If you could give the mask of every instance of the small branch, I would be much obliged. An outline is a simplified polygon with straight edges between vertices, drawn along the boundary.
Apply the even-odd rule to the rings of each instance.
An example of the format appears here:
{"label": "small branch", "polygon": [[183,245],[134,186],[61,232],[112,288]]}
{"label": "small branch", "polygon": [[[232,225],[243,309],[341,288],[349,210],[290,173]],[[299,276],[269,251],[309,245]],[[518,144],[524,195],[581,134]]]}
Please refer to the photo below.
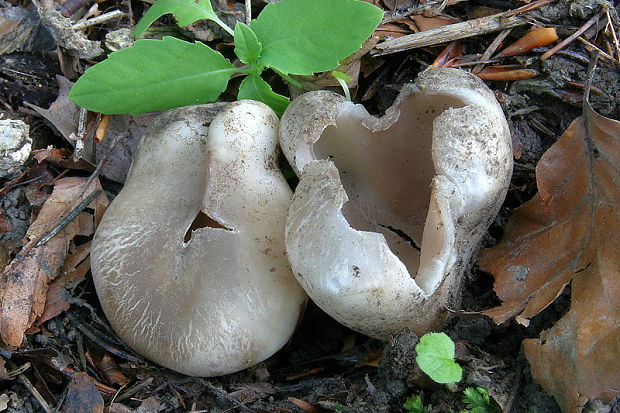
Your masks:
{"label": "small branch", "polygon": [[[17,376],[19,380],[27,389],[33,396],[37,401],[43,410],[47,413],[53,413],[53,409],[49,405],[43,397],[26,376],[22,373],[18,373]],[[7,359],[6,363],[9,368],[13,370],[18,369],[12,361],[8,360]]]}
{"label": "small branch", "polygon": [[390,54],[412,49],[444,43],[452,41],[484,34],[509,29],[518,26],[527,24],[528,20],[524,17],[520,16],[514,16],[506,17],[507,13],[501,13],[495,15],[474,19],[437,28],[389,40],[379,44],[375,48],[380,50],[372,54],[378,56]]}
{"label": "small branch", "polygon": [[40,239],[35,246],[38,247],[46,243],[61,231],[79,215],[103,190],[97,189],[92,192],[87,196],[73,209],[64,217],[60,221],[56,226],[49,231],[42,237]]}
{"label": "small branch", "polygon": [[115,398],[115,401],[119,402],[124,400],[143,390],[149,386],[150,385],[151,385],[154,379],[150,376],[149,378],[139,383],[128,389],[124,392],[118,395],[119,396]]}
{"label": "small branch", "polygon": [[[502,44],[505,39],[510,33],[513,29],[506,29],[499,33],[493,41],[487,48],[483,54],[480,58],[480,60],[485,61],[490,59],[497,50]],[[482,70],[485,64],[478,64],[472,69],[472,73],[476,74]]]}
{"label": "small branch", "polygon": [[554,2],[558,0],[538,0],[529,4],[526,4],[506,14],[506,17],[508,17],[529,11],[537,9],[547,4],[553,3]]}
{"label": "small branch", "polygon": [[596,23],[597,23],[603,12],[599,12],[576,31],[568,37],[546,52],[540,56],[540,61],[545,61],[554,54],[565,47]]}
{"label": "small branch", "polygon": [[611,35],[615,49],[616,58],[620,63],[620,44],[614,27],[614,23],[610,15],[609,9],[605,9],[606,16],[607,20],[607,26]]}
{"label": "small branch", "polygon": [[245,4],[246,20],[246,24],[249,25],[250,25],[252,18],[251,0],[245,0]]}
{"label": "small branch", "polygon": [[217,387],[209,382],[209,381],[204,379],[200,379],[200,382],[212,392],[226,399],[230,402],[234,404],[243,411],[247,412],[251,412],[252,410],[248,408],[245,404],[233,397],[222,389]]}
{"label": "small branch", "polygon": [[595,45],[581,37],[576,38],[585,45],[587,49],[594,53],[598,53],[598,58],[602,57],[614,63],[618,62],[614,60],[612,56],[607,53],[603,51]]}
{"label": "small branch", "polygon": [[77,327],[85,336],[98,345],[103,349],[112,354],[120,358],[133,362],[143,362],[140,358],[134,356],[106,342],[98,337],[92,332],[82,324],[78,324]]}
{"label": "small branch", "polygon": [[400,19],[404,18],[413,14],[421,14],[428,10],[438,10],[435,8],[441,8],[441,10],[447,6],[454,5],[461,2],[467,1],[469,0],[454,0],[450,1],[445,4],[445,0],[430,0],[421,5],[412,6],[407,9],[403,11],[398,10],[394,11],[389,11],[385,12],[384,17],[381,24],[390,23]]}
{"label": "small branch", "polygon": [[106,22],[123,16],[125,14],[119,10],[113,10],[115,11],[108,12],[96,17],[94,17],[85,21],[74,24],[72,27],[73,30],[80,30],[88,27]]}

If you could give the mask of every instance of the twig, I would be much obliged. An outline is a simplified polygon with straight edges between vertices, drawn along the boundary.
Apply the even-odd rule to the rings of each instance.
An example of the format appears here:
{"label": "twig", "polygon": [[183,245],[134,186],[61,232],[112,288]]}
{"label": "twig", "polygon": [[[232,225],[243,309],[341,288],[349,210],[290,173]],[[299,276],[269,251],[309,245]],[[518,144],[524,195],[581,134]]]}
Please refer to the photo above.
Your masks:
{"label": "twig", "polygon": [[375,48],[380,50],[372,55],[379,56],[399,52],[412,49],[444,43],[465,38],[512,28],[518,26],[527,24],[528,20],[522,16],[516,16],[506,17],[507,12],[493,15],[436,28],[389,40],[379,44]]}
{"label": "twig", "polygon": [[505,17],[508,17],[529,11],[537,9],[547,4],[549,4],[554,2],[557,0],[538,0],[532,3],[528,4],[527,4],[507,13]]}
{"label": "twig", "polygon": [[74,24],[72,27],[73,30],[80,30],[88,27],[106,22],[123,16],[125,14],[119,10],[113,10],[113,11],[106,13],[96,17],[94,17],[85,21]]}
{"label": "twig", "polygon": [[98,189],[92,192],[64,217],[60,221],[57,225],[43,235],[36,244],[35,246],[38,247],[45,244],[62,230],[70,223],[103,191]]}
{"label": "twig", "polygon": [[[491,58],[491,57],[497,50],[501,45],[505,39],[510,33],[512,31],[512,27],[511,29],[507,29],[500,32],[487,48],[483,54],[480,58],[480,60],[487,60]],[[476,74],[482,70],[485,64],[478,64],[472,69],[472,73]]]}
{"label": "twig", "polygon": [[[390,23],[395,21],[406,17],[413,14],[421,14],[425,11],[439,6],[440,8],[444,0],[432,0],[426,2],[422,5],[418,5],[410,7],[403,11],[398,11],[386,12],[383,19],[381,23],[383,24]],[[453,0],[450,5],[453,5],[467,0]],[[443,7],[445,8],[445,4]]]}
{"label": "twig", "polygon": [[598,21],[602,14],[602,12],[599,12],[576,31],[568,37],[563,40],[539,57],[541,61],[545,61],[554,54],[565,47],[587,30]]}
{"label": "twig", "polygon": [[[43,397],[26,376],[22,373],[17,373],[18,380],[22,383],[38,402],[43,410],[47,413],[53,413],[52,409]],[[6,363],[9,368],[15,370],[16,368],[15,364],[11,360],[6,360]]]}
{"label": "twig", "polygon": [[16,376],[25,373],[31,366],[31,362],[27,362],[22,365],[23,366],[17,367],[13,370],[11,370],[7,371],[7,375],[10,379]]}
{"label": "twig", "polygon": [[76,334],[76,345],[78,353],[81,366],[83,371],[86,371],[87,367],[83,343],[83,338],[82,334]]}
{"label": "twig", "polygon": [[115,398],[115,401],[119,402],[124,400],[130,397],[149,386],[153,381],[153,377],[149,377],[149,378],[135,385],[128,389],[123,393],[118,395],[119,396]]}
{"label": "twig", "polygon": [[613,42],[615,49],[616,58],[620,63],[620,46],[613,22],[610,15],[609,9],[605,9],[606,16],[607,20],[607,25],[611,34]]}
{"label": "twig", "polygon": [[483,65],[490,64],[498,63],[501,61],[498,59],[492,59],[484,60],[480,59],[479,61],[478,59],[474,61],[470,61],[456,62],[449,67],[463,67],[479,65]]}
{"label": "twig", "polygon": [[69,138],[74,139],[76,143],[73,155],[73,159],[76,161],[83,158],[85,133],[86,133],[87,117],[88,111],[84,108],[80,107],[80,111],[79,113],[77,134],[71,134]]}
{"label": "twig", "polygon": [[248,408],[245,404],[235,398],[231,396],[224,390],[215,386],[208,381],[201,378],[201,383],[214,393],[218,394],[234,404],[242,410],[247,412],[251,412],[252,410]]}
{"label": "twig", "polygon": [[504,413],[510,413],[512,409],[513,404],[517,394],[520,387],[521,377],[521,370],[518,368],[513,378],[514,382],[507,401],[504,405],[502,412]]}
{"label": "twig", "polygon": [[585,45],[586,45],[586,48],[595,53],[599,53],[599,57],[603,57],[606,59],[610,60],[611,62],[618,63],[618,62],[614,60],[612,56],[605,52],[590,42],[581,37],[576,38]]}
{"label": "twig", "polygon": [[78,323],[77,327],[83,334],[95,343],[108,352],[116,356],[129,361],[134,362],[140,362],[143,361],[139,358],[129,354],[104,341],[98,337],[93,333],[87,329],[84,325]]}
{"label": "twig", "polygon": [[252,17],[251,0],[245,0],[245,4],[246,20],[246,24],[249,25],[250,25]]}

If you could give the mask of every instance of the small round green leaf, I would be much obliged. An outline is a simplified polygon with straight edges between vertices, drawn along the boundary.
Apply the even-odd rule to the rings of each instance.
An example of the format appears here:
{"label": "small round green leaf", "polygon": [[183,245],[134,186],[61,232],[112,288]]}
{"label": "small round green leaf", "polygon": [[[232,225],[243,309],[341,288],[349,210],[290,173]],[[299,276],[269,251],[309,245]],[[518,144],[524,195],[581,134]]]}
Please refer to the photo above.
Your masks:
{"label": "small round green leaf", "polygon": [[263,48],[259,62],[265,66],[273,68],[285,74],[308,75],[333,69],[338,66],[339,61],[352,54],[359,49],[364,41],[371,35],[382,19],[383,13],[381,9],[364,1],[356,0],[281,0],[280,2],[268,4],[251,26]]}
{"label": "small round green leaf", "polygon": [[286,97],[273,92],[271,86],[258,75],[249,75],[241,83],[239,87],[238,100],[248,99],[261,101],[271,107],[278,116],[282,116],[283,112],[290,103],[290,99]]}
{"label": "small round green leaf", "polygon": [[165,37],[161,40],[146,39],[137,41],[134,46],[113,53],[104,61],[87,70],[73,87],[68,98],[78,105],[93,111],[108,114],[136,114],[215,101],[226,88],[231,75],[239,70],[220,54],[202,43],[190,43],[171,37]]}
{"label": "small round green leaf", "polygon": [[422,336],[416,348],[417,355],[416,360],[421,370],[437,383],[449,383],[461,381],[462,376],[462,368],[454,361],[455,349],[454,342],[444,333],[430,333]]}
{"label": "small round green leaf", "polygon": [[234,33],[235,53],[243,63],[250,65],[255,64],[258,60],[262,50],[262,46],[255,34],[249,26],[239,21],[235,26]]}

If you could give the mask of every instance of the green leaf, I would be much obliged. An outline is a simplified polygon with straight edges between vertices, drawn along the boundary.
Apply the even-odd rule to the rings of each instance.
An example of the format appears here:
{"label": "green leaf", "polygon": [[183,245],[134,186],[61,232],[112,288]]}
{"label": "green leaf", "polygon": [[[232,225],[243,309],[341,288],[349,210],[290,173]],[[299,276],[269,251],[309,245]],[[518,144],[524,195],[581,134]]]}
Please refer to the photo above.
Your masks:
{"label": "green leaf", "polygon": [[428,409],[424,406],[421,395],[414,395],[406,400],[403,406],[407,413],[425,413]]}
{"label": "green leaf", "polygon": [[79,79],[70,92],[69,97],[73,102],[92,111],[110,114],[135,114],[215,101],[225,89],[232,74],[240,71],[219,53],[200,43],[190,43],[171,37],[165,37],[161,40],[143,39],[136,42],[134,46],[113,53],[104,61],[92,67]]}
{"label": "green leaf", "polygon": [[241,83],[239,89],[238,100],[249,99],[261,101],[271,107],[278,116],[282,116],[283,112],[290,103],[290,99],[286,97],[273,92],[269,84],[257,75],[249,75]]}
{"label": "green leaf", "polygon": [[224,24],[214,12],[210,0],[159,0],[150,7],[142,18],[135,27],[133,33],[137,39],[152,23],[162,16],[168,14],[173,14],[179,26],[183,27],[191,24],[198,20],[204,19],[213,21],[232,34],[232,30]]}
{"label": "green leaf", "polygon": [[357,51],[365,40],[371,35],[383,17],[382,9],[361,0],[281,0],[280,2],[268,4],[251,26],[262,45],[263,50],[259,61],[265,66],[274,68],[285,74],[309,75],[318,72],[332,70],[338,66],[339,61]]}
{"label": "green leaf", "polygon": [[448,383],[461,381],[462,375],[462,368],[454,361],[455,347],[454,342],[444,333],[430,333],[422,336],[416,348],[417,355],[416,360],[421,370],[437,383]]}
{"label": "green leaf", "polygon": [[463,400],[471,413],[495,413],[500,411],[499,407],[491,399],[489,395],[488,390],[482,387],[468,387],[463,391],[464,395]]}
{"label": "green leaf", "polygon": [[262,50],[262,46],[255,34],[249,26],[241,22],[238,22],[235,27],[234,32],[235,53],[243,63],[250,65],[257,63]]}

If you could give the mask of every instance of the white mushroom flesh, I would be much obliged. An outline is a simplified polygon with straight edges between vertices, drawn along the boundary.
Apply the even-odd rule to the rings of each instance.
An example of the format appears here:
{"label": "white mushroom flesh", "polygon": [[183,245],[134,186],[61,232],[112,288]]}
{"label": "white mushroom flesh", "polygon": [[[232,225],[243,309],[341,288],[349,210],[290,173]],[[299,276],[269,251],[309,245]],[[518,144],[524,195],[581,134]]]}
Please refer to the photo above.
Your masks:
{"label": "white mushroom flesh", "polygon": [[287,252],[295,275],[312,299],[328,313],[347,326],[375,337],[385,338],[402,327],[407,326],[420,333],[437,328],[443,320],[446,306],[455,306],[460,296],[461,276],[480,240],[500,206],[507,189],[512,169],[512,155],[510,133],[502,111],[491,91],[473,75],[454,69],[442,69],[425,73],[403,91],[392,108],[381,118],[372,117],[362,106],[346,101],[338,95],[323,91],[307,93],[294,101],[281,119],[280,138],[284,153],[300,178],[289,213],[286,230]]}
{"label": "white mushroom flesh", "polygon": [[[288,341],[304,308],[306,296],[291,273],[284,249],[284,228],[291,192],[276,163],[277,116],[266,106],[258,102],[242,101],[228,106],[217,115],[209,127],[209,110],[200,106],[176,109],[161,115],[146,133],[140,144],[125,186],[108,209],[96,233],[91,254],[94,281],[106,316],[121,339],[140,354],[164,366],[188,375],[215,376],[234,372],[251,366],[269,357]],[[210,226],[196,229],[185,236],[198,215]]]}

